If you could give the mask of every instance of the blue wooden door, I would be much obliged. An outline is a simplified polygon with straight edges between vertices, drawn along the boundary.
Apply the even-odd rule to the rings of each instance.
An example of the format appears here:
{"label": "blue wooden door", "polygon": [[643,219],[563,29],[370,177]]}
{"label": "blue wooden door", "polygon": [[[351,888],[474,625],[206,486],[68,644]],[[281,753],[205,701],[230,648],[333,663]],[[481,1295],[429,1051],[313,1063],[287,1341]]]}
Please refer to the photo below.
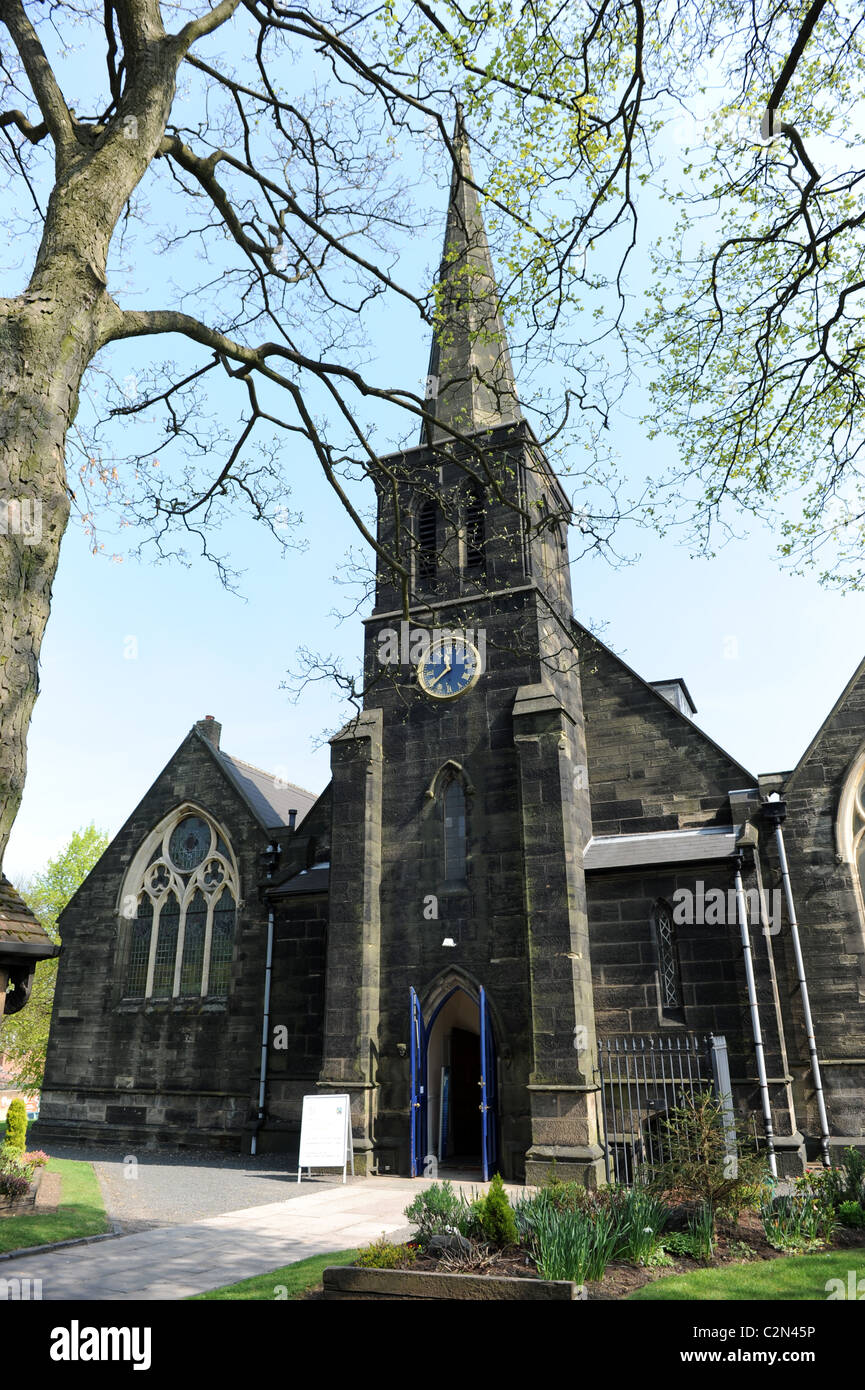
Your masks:
{"label": "blue wooden door", "polygon": [[421,1009],[418,996],[414,988],[410,986],[410,1007],[411,1013],[410,1034],[410,1171],[413,1178],[424,1172],[425,1112],[426,1091],[425,1086],[425,1034]]}
{"label": "blue wooden door", "polygon": [[495,1168],[497,1159],[496,1112],[496,1065],[492,1027],[484,989],[481,985],[479,1000],[480,1024],[481,1098],[482,1164],[484,1182],[488,1180]]}

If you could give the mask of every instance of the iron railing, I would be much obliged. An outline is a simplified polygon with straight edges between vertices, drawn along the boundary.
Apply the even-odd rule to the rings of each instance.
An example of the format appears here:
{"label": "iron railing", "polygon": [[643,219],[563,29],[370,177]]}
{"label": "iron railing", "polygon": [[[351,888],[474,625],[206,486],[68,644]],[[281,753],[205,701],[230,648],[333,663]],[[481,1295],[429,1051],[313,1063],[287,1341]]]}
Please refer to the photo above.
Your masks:
{"label": "iron railing", "polygon": [[598,1039],[597,1081],[599,1085],[606,1177],[607,1181],[631,1185],[638,1167],[663,1163],[669,1157],[665,1140],[665,1121],[670,1111],[708,1089],[723,1099],[728,1141],[736,1145],[726,1041],[724,1037],[680,1034],[673,1036],[649,1035],[604,1036]]}

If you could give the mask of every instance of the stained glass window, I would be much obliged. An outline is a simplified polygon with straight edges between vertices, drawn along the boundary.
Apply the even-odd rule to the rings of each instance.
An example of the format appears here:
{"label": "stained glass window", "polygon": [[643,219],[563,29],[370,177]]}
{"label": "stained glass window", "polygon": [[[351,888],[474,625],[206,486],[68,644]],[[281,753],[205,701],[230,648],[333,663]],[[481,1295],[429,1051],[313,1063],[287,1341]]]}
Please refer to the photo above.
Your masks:
{"label": "stained glass window", "polygon": [[[200,997],[203,991],[221,998],[227,995],[239,885],[235,860],[225,835],[204,813],[192,814],[189,807],[178,810],[152,831],[134,858],[124,890],[124,900],[137,900],[137,915],[130,926],[124,997],[131,998]],[[148,985],[151,958],[152,976]]]}
{"label": "stained glass window", "polygon": [[172,862],[180,871],[187,871],[197,867],[209,851],[211,842],[211,829],[200,817],[190,816],[184,818],[172,832],[169,844],[169,851]]}
{"label": "stained glass window", "polygon": [[173,989],[180,915],[180,906],[173,891],[164,902],[159,917],[158,929],[151,994],[154,998],[172,997]]}
{"label": "stained glass window", "polygon": [[199,995],[201,991],[207,917],[207,901],[199,888],[186,908],[185,919],[183,953],[180,980],[180,995]]}
{"label": "stained glass window", "polygon": [[137,914],[132,924],[125,992],[126,996],[132,998],[143,997],[145,993],[153,916],[152,904],[145,894],[139,900]]}
{"label": "stained glass window", "polygon": [[444,855],[445,880],[450,881],[464,880],[466,876],[466,834],[465,795],[460,782],[452,779],[445,790],[443,803]]}
{"label": "stained glass window", "polygon": [[234,900],[226,888],[221,894],[214,908],[213,914],[208,991],[209,996],[224,997],[228,992],[231,960],[233,952],[236,909]]}

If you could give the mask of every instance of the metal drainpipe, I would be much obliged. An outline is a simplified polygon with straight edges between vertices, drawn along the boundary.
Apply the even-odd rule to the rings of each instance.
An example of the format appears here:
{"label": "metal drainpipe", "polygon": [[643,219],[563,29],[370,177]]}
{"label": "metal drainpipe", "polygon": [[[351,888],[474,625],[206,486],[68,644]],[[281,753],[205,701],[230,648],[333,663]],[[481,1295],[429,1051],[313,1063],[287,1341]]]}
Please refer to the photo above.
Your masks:
{"label": "metal drainpipe", "polygon": [[271,906],[268,910],[268,927],[262,1033],[258,1109],[258,1114],[251,1142],[251,1155],[257,1154],[257,1137],[265,1118],[265,1098],[267,1074],[270,1007],[274,930],[274,911]]}
{"label": "metal drainpipe", "polygon": [[767,1144],[769,1168],[774,1177],[778,1176],[768,1085],[753,964],[752,954],[741,868],[742,854],[740,850],[737,856],[735,870],[735,888],[752,1028],[761,1098],[764,1127]]}
{"label": "metal drainpipe", "polygon": [[786,804],[781,800],[774,802],[766,801],[763,806],[763,812],[774,825],[775,838],[784,889],[803,1011],[807,1042],[821,1128],[821,1149],[824,1166],[828,1168],[831,1164],[829,1141],[829,1125],[824,1096],[803,957],[782,828],[782,823],[786,816]]}

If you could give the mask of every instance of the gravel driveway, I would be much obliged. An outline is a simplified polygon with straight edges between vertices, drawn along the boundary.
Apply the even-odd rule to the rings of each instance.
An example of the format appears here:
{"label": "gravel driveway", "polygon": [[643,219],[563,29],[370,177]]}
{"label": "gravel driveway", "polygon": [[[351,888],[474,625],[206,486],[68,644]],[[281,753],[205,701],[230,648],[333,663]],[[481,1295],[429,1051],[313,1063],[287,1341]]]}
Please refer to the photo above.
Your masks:
{"label": "gravel driveway", "polygon": [[98,1176],[109,1218],[127,1233],[185,1223],[246,1208],[288,1200],[341,1184],[341,1175],[296,1182],[297,1160],[291,1153],[255,1156],[169,1150],[139,1153],[130,1162],[118,1149],[51,1145],[51,1157],[91,1161]]}

